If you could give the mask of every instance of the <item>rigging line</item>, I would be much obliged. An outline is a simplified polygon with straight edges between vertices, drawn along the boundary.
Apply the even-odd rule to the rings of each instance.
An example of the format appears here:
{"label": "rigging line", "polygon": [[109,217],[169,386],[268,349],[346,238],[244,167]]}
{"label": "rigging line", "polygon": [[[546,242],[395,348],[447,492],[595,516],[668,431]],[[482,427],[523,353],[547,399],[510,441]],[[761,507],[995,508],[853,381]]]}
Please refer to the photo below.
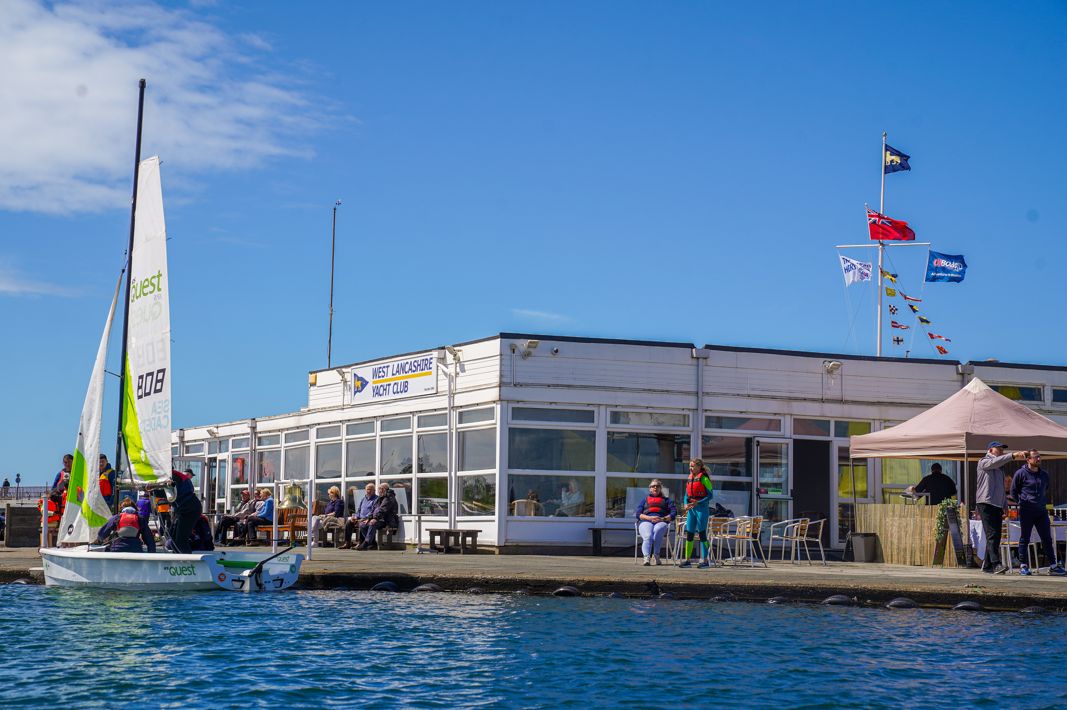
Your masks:
{"label": "rigging line", "polygon": [[[914,338],[920,329],[926,336],[926,341],[936,357],[943,356],[937,351],[934,339],[929,337],[929,331],[927,327],[918,320],[920,313],[912,312],[916,325],[911,334],[908,344],[909,349],[913,349],[914,343]],[[925,268],[924,271],[924,276],[920,290],[920,298],[923,299],[925,295]],[[891,268],[896,269],[895,264]],[[920,302],[925,303],[922,299]],[[907,301],[904,305],[908,305]],[[902,287],[900,290],[903,291]],[[890,262],[892,261],[890,257]]]}

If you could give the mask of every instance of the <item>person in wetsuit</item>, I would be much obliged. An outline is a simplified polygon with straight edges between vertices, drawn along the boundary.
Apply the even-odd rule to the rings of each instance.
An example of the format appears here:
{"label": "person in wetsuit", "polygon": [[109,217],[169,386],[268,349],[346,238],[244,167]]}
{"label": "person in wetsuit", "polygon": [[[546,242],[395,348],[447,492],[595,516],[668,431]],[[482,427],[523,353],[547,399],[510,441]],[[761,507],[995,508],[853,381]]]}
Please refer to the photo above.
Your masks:
{"label": "person in wetsuit", "polygon": [[175,488],[175,498],[172,508],[173,522],[171,530],[171,538],[175,552],[187,554],[192,552],[191,540],[193,529],[199,519],[203,514],[202,505],[196,494],[192,480],[193,476],[191,470],[187,469],[184,473],[172,469],[171,480]]}

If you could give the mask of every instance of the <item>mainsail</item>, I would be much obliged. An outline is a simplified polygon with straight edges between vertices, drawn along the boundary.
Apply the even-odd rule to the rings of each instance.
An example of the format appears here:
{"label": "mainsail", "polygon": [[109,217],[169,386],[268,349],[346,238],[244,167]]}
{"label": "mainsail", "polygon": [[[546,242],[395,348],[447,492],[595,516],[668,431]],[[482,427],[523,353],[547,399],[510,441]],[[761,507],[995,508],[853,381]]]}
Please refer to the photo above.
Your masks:
{"label": "mainsail", "polygon": [[166,237],[158,156],[140,162],[137,192],[128,311],[127,357],[125,364],[125,390],[123,394],[123,435],[131,473],[135,483],[153,483],[169,480],[171,468],[171,412],[169,282],[166,252]]}
{"label": "mainsail", "polygon": [[80,418],[79,429],[74,451],[74,459],[67,491],[67,501],[60,527],[60,543],[82,543],[89,542],[110,517],[110,510],[100,491],[98,465],[104,386],[105,364],[109,337],[121,284],[121,277],[116,287],[100,342]]}

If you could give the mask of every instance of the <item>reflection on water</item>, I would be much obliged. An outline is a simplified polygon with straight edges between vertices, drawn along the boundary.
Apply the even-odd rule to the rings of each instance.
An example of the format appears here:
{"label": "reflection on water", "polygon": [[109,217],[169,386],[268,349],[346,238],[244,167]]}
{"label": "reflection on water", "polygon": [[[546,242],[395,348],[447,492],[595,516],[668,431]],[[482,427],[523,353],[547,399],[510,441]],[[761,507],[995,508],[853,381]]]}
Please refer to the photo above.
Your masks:
{"label": "reflection on water", "polygon": [[[160,705],[177,706],[351,705],[373,703],[423,707],[513,706],[528,707],[646,707],[659,704],[650,698],[668,687],[670,704],[764,706],[880,706],[1057,705],[1065,699],[1065,673],[1057,662],[1044,663],[1017,683],[1004,683],[1013,659],[1052,659],[1067,628],[1067,617],[715,603],[710,602],[540,598],[523,596],[299,591],[278,594],[174,593],[147,595],[0,585],[0,676],[0,707],[54,705],[59,682],[64,706]],[[256,697],[238,694],[256,688]]]}

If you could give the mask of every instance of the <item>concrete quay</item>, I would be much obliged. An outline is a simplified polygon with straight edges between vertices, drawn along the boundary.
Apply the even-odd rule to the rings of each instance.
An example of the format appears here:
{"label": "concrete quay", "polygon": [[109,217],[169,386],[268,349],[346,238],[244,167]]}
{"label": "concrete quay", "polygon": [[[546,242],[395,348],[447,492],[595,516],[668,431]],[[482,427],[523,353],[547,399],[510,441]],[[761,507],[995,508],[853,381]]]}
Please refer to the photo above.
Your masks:
{"label": "concrete quay", "polygon": [[[1046,576],[988,575],[977,570],[910,567],[879,564],[829,562],[827,566],[773,561],[768,568],[730,567],[680,569],[670,565],[644,567],[627,556],[471,555],[417,554],[413,551],[360,551],[315,549],[313,559],[303,563],[300,586],[307,589],[368,589],[380,581],[391,580],[403,591],[425,583],[434,583],[446,590],[462,592],[475,588],[488,592],[512,592],[522,590],[535,594],[547,594],[564,585],[574,586],[584,594],[594,595],[618,592],[628,596],[648,597],[653,587],[681,598],[709,599],[722,596],[761,602],[778,595],[794,601],[818,602],[835,593],[855,597],[858,604],[881,605],[895,597],[908,597],[923,606],[948,608],[962,601],[976,601],[989,610],[1017,611],[1033,604],[1051,611],[1067,611],[1067,579]],[[41,565],[39,555],[34,548],[0,549],[0,584],[26,578],[41,583],[41,574],[30,569]]]}

